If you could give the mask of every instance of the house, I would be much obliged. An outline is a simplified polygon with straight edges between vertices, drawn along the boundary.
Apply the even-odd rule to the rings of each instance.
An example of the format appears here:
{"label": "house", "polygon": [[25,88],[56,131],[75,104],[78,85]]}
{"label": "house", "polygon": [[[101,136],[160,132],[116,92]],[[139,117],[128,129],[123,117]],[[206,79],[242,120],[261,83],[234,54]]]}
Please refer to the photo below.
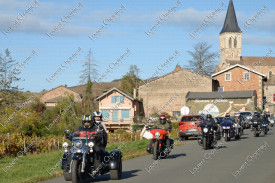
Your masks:
{"label": "house", "polygon": [[62,85],[61,86],[54,88],[44,93],[40,99],[40,101],[44,103],[46,106],[47,107],[52,107],[56,106],[57,102],[61,100],[63,99],[61,98],[67,97],[71,95],[73,95],[76,102],[82,102],[82,100],[81,96],[77,93],[73,91]]}
{"label": "house", "polygon": [[264,85],[264,81],[266,81],[266,75],[263,74],[250,69],[244,66],[237,64],[230,67],[212,75],[212,77],[216,79],[218,82],[218,91],[249,91],[254,90],[256,91],[257,101],[257,106],[262,108],[263,102]]}
{"label": "house", "polygon": [[190,110],[189,114],[196,114],[200,113],[207,114],[212,114],[214,117],[223,116],[226,114],[224,113],[230,113],[230,115],[234,115],[235,112],[239,112],[248,110],[249,111],[254,111],[257,104],[257,97],[255,89],[254,91],[231,91],[223,92],[225,91],[209,92],[191,92],[187,93],[186,98],[186,105],[189,109]]}
{"label": "house", "polygon": [[272,74],[270,77],[270,79],[266,80],[268,81],[264,83],[264,90],[265,96],[264,98],[265,110],[270,112],[274,114],[275,112],[275,75]]}
{"label": "house", "polygon": [[138,91],[138,96],[143,99],[144,110],[145,112],[145,116],[148,117],[154,113],[162,114],[162,112],[166,112],[173,116],[177,117],[181,116],[181,109],[185,104],[186,100],[185,97],[188,92],[209,92],[217,90],[217,81],[209,76],[203,75],[199,73],[188,70],[177,65],[174,71],[171,72],[162,76],[145,81],[145,83],[139,86]]}
{"label": "house", "polygon": [[135,115],[139,115],[143,113],[143,109],[142,100],[141,100],[136,97],[136,91],[134,91],[134,96],[131,95],[116,88],[113,88],[94,99],[99,102],[99,109],[102,113],[103,115],[103,122],[106,126],[108,131],[112,132],[113,131],[117,129],[124,129],[128,131],[131,131],[131,127],[133,124],[133,119]]}

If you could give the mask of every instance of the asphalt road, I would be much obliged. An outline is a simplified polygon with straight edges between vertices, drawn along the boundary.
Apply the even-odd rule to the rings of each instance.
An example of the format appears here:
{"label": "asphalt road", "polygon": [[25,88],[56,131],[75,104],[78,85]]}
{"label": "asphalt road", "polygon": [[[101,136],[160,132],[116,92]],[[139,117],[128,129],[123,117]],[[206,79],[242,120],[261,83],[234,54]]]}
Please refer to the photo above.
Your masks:
{"label": "asphalt road", "polygon": [[[251,130],[245,130],[245,133],[240,140],[233,140],[229,142],[219,141],[216,147],[211,150],[203,150],[202,147],[198,145],[197,140],[188,140],[185,145],[175,148],[168,158],[157,161],[153,160],[151,155],[141,157],[129,160],[123,162],[123,172],[122,179],[118,181],[114,181],[110,180],[109,175],[100,176],[95,179],[87,181],[85,182],[104,182],[108,181],[113,183],[120,182],[127,182],[131,183],[147,182],[156,183],[165,182],[172,183],[181,182],[190,183],[207,182],[216,183],[220,182],[227,183],[275,183],[275,135],[273,134],[275,128],[271,128],[268,135],[264,136],[261,133],[260,137],[253,137]],[[46,181],[42,183],[65,183],[64,177],[60,177]]]}

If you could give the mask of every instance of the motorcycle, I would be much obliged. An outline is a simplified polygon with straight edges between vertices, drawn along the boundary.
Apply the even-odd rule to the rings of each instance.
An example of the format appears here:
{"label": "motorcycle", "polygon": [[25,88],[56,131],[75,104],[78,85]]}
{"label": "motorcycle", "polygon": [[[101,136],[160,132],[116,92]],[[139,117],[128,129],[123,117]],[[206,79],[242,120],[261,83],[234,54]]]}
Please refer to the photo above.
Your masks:
{"label": "motorcycle", "polygon": [[240,138],[242,131],[241,127],[238,123],[234,123],[233,126],[235,139],[240,139]]}
{"label": "motorcycle", "polygon": [[222,128],[222,135],[225,139],[226,142],[231,140],[232,136],[233,138],[233,133],[232,129],[230,125],[223,125]]}
{"label": "motorcycle", "polygon": [[214,131],[212,126],[208,125],[205,125],[202,129],[200,138],[198,138],[198,141],[199,145],[203,146],[203,149],[206,150],[214,147],[214,146],[217,142],[216,136],[216,132]]}
{"label": "motorcycle", "polygon": [[150,141],[151,145],[152,148],[147,152],[151,152],[149,153],[153,154],[153,159],[156,160],[163,157],[166,158],[169,154],[171,152],[171,148],[173,147],[174,142],[173,140],[168,138],[168,134],[169,132],[163,129],[159,129],[157,128],[155,129],[151,129],[150,132],[152,135],[152,140]]}
{"label": "motorcycle", "polygon": [[[67,181],[72,181],[73,183],[77,183],[82,181],[88,178],[90,178],[110,172],[110,178],[113,180],[118,180],[121,178],[122,170],[122,153],[118,150],[114,150],[109,153],[108,151],[105,151],[104,156],[104,161],[96,168],[94,165],[95,161],[95,155],[94,150],[96,142],[95,138],[95,134],[88,133],[84,134],[81,132],[79,133],[73,133],[72,142],[71,146],[66,142],[63,143],[63,146],[65,149],[62,160],[62,168],[64,175],[64,179]],[[65,130],[66,136],[69,137],[68,131],[69,130]]]}
{"label": "motorcycle", "polygon": [[255,121],[253,122],[252,123],[252,129],[254,132],[254,137],[259,137],[259,135],[261,132],[261,127],[260,129],[261,123],[260,121]]}
{"label": "motorcycle", "polygon": [[269,131],[267,122],[263,122],[262,125],[262,129],[264,133],[264,135],[266,135],[268,131]]}

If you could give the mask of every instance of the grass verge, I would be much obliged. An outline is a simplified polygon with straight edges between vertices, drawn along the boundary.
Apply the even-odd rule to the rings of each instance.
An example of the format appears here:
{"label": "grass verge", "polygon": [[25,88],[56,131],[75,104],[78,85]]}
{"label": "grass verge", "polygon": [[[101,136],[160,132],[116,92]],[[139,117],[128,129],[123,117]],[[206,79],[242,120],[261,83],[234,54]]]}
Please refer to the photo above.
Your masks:
{"label": "grass verge", "polygon": [[[34,154],[21,157],[14,157],[4,158],[0,159],[0,183],[33,183],[52,178],[57,177],[62,175],[63,173],[61,169],[61,161],[63,153],[63,149],[59,151],[51,152],[48,153]],[[123,160],[127,160],[145,155],[148,155],[147,151],[145,150],[150,140],[142,140],[123,142],[118,143],[108,144],[106,150],[111,151],[109,150],[117,149],[121,150],[123,154]],[[176,144],[177,147],[183,144],[182,142]]]}

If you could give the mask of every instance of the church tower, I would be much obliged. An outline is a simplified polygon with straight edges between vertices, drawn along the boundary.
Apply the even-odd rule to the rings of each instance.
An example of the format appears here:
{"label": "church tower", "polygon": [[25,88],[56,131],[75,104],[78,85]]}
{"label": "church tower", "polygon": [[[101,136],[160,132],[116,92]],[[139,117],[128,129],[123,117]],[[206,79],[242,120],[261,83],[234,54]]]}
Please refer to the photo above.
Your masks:
{"label": "church tower", "polygon": [[219,70],[222,70],[228,67],[227,62],[228,61],[240,61],[241,52],[242,32],[238,25],[238,24],[234,7],[233,2],[234,1],[230,0],[225,20],[224,25],[221,31],[219,36],[220,38],[220,56],[221,60],[219,66]]}

